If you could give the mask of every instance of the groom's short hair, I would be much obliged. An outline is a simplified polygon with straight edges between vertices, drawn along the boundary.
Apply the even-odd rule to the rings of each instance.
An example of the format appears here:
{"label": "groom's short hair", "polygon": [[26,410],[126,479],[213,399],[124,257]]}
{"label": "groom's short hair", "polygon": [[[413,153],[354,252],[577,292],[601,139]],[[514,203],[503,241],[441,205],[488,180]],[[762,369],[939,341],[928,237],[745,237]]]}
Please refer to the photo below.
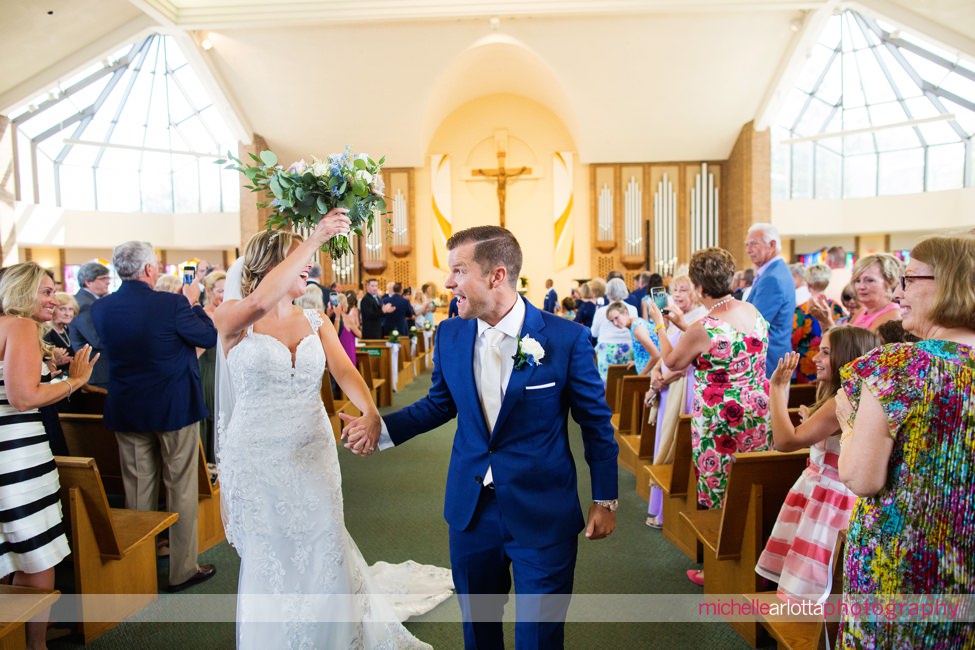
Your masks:
{"label": "groom's short hair", "polygon": [[514,288],[516,284],[523,262],[522,250],[517,240],[511,232],[504,228],[497,226],[477,226],[455,233],[447,240],[446,247],[450,251],[461,245],[474,242],[474,259],[481,267],[483,273],[488,274],[494,267],[501,266],[506,268],[508,284]]}

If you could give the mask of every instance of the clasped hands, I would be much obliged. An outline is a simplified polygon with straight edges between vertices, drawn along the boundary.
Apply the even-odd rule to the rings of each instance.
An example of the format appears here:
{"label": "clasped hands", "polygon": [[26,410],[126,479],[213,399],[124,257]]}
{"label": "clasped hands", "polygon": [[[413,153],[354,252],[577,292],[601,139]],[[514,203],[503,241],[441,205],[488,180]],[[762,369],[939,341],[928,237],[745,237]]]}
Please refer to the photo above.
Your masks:
{"label": "clasped hands", "polygon": [[350,450],[354,454],[362,456],[368,456],[375,452],[382,430],[382,423],[378,412],[355,417],[339,412],[339,416],[345,424],[341,438],[345,440],[344,447]]}

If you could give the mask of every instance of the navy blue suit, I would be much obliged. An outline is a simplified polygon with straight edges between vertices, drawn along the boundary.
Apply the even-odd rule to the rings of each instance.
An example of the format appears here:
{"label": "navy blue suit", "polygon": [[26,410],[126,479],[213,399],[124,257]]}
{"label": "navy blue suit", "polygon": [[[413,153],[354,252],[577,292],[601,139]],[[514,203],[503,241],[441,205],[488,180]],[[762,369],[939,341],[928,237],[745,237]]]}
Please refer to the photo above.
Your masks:
{"label": "navy blue suit", "polygon": [[[521,335],[529,335],[543,346],[545,354],[542,364],[512,371],[493,432],[487,429],[472,368],[478,326],[476,320],[448,319],[437,328],[432,385],[426,398],[383,418],[394,443],[399,444],[458,417],[447,480],[444,513],[451,535],[451,561],[458,594],[506,594],[510,588],[509,563],[513,563],[517,594],[562,594],[565,607],[572,588],[577,538],[585,523],[578,496],[575,464],[570,451],[567,424],[569,410],[581,428],[594,499],[614,499],[617,495],[617,449],[602,383],[597,372],[587,330],[569,321],[541,311],[525,301],[526,313]],[[558,647],[561,643],[563,626],[555,613],[550,624],[518,623],[515,630],[519,646]],[[465,619],[465,643],[470,647],[501,647],[501,623],[473,626]],[[483,488],[483,475],[490,464],[495,490]]]}
{"label": "navy blue suit", "polygon": [[638,313],[642,313],[642,307],[641,303],[643,299],[647,294],[648,290],[647,287],[642,287],[636,289],[628,295],[628,297],[623,301],[633,306],[637,309]]}
{"label": "navy blue suit", "polygon": [[776,258],[761,274],[754,283],[746,302],[752,303],[769,323],[769,343],[766,364],[766,373],[769,378],[774,371],[779,359],[792,350],[792,332],[795,308],[795,285],[789,268],[781,258]]}
{"label": "navy blue suit", "polygon": [[543,311],[550,313],[555,313],[558,306],[558,297],[556,292],[553,287],[547,291],[543,304]]}
{"label": "navy blue suit", "polygon": [[104,349],[92,322],[91,307],[99,298],[86,289],[82,288],[74,295],[80,310],[73,320],[68,331],[72,348],[76,351],[81,349],[86,344],[91,346],[91,357],[98,353],[102,355],[99,361],[94,367],[88,383],[107,390],[109,382],[109,358]]}
{"label": "navy blue suit", "polygon": [[127,432],[173,431],[206,418],[208,413],[203,397],[196,347],[209,348],[216,345],[217,330],[201,306],[191,308],[185,296],[156,291],[140,281],[124,281],[118,291],[95,302],[91,308],[94,326],[108,354],[110,367],[110,385],[105,407],[105,425],[109,430]]}
{"label": "navy blue suit", "polygon": [[413,308],[409,300],[399,294],[384,295],[382,301],[385,304],[390,304],[395,307],[395,311],[383,315],[383,335],[387,336],[394,330],[398,331],[400,335],[406,335],[408,332],[408,327],[407,318],[415,316]]}

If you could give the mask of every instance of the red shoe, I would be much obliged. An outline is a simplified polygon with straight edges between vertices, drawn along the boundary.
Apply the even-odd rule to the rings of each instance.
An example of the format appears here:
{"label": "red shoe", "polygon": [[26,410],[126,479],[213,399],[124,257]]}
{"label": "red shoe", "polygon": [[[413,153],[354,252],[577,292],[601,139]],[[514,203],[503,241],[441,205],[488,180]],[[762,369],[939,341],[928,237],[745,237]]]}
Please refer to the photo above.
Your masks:
{"label": "red shoe", "polygon": [[686,574],[689,580],[695,584],[702,587],[705,585],[703,571],[697,570],[688,570]]}

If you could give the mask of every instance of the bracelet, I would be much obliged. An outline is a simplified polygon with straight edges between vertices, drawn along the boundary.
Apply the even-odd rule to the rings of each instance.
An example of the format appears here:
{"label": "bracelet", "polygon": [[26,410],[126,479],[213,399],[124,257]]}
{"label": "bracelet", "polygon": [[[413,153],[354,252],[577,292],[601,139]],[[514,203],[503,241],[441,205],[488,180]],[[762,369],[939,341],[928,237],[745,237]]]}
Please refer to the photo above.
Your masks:
{"label": "bracelet", "polygon": [[68,378],[63,379],[63,383],[67,384],[69,389],[69,390],[65,400],[70,401],[70,398],[73,391],[73,386]]}
{"label": "bracelet", "polygon": [[654,331],[656,333],[666,329],[664,325],[663,324],[659,324],[655,326]]}

